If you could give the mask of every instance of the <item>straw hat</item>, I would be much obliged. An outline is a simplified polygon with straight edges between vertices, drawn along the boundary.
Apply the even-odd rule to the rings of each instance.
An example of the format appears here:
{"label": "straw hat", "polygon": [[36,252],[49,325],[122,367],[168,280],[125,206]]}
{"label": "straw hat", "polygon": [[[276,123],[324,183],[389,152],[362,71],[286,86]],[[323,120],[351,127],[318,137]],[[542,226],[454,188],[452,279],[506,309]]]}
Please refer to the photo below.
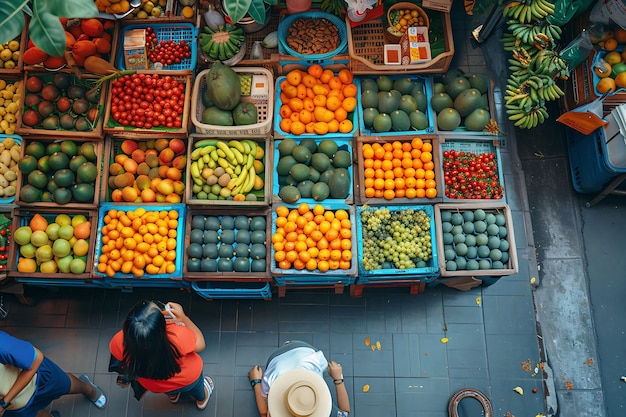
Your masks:
{"label": "straw hat", "polygon": [[295,369],[283,373],[275,380],[271,386],[268,397],[268,406],[270,417],[329,417],[332,407],[332,401],[330,391],[326,383],[321,376],[312,371],[303,369]]}

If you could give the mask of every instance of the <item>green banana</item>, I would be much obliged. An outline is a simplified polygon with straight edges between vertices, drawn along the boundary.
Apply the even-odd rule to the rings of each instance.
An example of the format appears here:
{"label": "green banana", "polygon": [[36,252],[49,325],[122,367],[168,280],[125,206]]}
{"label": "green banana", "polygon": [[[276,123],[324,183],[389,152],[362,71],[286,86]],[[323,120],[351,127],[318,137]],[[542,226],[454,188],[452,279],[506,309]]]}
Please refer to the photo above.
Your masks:
{"label": "green banana", "polygon": [[194,143],[194,148],[200,148],[211,145],[215,145],[217,141],[216,139],[203,139]]}

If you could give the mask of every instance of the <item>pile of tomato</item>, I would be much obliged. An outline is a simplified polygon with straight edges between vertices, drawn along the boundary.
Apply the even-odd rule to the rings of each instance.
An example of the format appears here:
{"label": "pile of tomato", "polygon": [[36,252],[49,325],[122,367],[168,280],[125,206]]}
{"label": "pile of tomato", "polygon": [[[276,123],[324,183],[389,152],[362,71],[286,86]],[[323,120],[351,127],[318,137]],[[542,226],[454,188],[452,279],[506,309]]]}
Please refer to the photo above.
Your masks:
{"label": "pile of tomato", "polygon": [[475,154],[475,153],[452,150],[447,150],[443,152],[443,162],[445,193],[446,197],[454,199],[502,199],[504,195],[504,189],[500,182],[498,170],[498,164],[494,153]]}
{"label": "pile of tomato", "polygon": [[146,30],[146,47],[148,59],[154,63],[160,63],[164,66],[180,63],[183,60],[191,57],[191,49],[184,39],[177,43],[170,39],[166,41],[158,39],[156,34],[152,28],[148,27]]}
{"label": "pile of tomato", "polygon": [[161,126],[169,128],[181,128],[183,121],[183,111],[185,100],[185,84],[178,81],[173,76],[154,74],[135,74],[123,76],[113,81],[111,87],[111,118],[121,125],[145,129]]}

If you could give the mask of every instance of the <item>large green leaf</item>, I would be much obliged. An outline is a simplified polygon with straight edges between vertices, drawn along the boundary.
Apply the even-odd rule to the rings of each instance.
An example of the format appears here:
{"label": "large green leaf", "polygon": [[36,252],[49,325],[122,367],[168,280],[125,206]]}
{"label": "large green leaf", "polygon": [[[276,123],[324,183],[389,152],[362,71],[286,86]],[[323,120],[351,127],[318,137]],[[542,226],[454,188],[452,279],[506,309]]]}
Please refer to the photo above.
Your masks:
{"label": "large green leaf", "polygon": [[244,17],[248,12],[252,2],[252,0],[224,0],[224,6],[227,13],[231,20],[236,23]]}
{"label": "large green leaf", "polygon": [[261,23],[265,23],[266,5],[263,0],[252,0],[248,13],[256,22]]}
{"label": "large green leaf", "polygon": [[24,0],[20,2],[13,0],[0,0],[0,29],[0,43],[5,43],[16,38],[22,32],[24,25],[24,16],[22,10],[28,2],[28,0]]}
{"label": "large green leaf", "polygon": [[98,13],[97,7],[93,1],[87,0],[34,0],[35,3],[43,3],[49,13],[59,17],[72,18],[86,18],[97,17]]}
{"label": "large green leaf", "polygon": [[[66,42],[65,31],[58,17],[50,12],[46,4],[46,0],[33,0],[33,15],[29,25],[29,37],[36,45],[49,55],[56,56],[63,56],[66,46]],[[61,0],[52,0],[55,1],[63,1]]]}

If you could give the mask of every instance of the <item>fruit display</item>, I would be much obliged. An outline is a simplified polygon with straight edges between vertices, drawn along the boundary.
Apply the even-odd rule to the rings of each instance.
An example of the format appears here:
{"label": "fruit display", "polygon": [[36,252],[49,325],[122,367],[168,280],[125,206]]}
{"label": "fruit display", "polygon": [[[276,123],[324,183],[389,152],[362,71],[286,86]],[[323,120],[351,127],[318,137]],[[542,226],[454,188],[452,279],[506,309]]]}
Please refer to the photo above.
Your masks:
{"label": "fruit display", "polygon": [[9,70],[19,69],[19,65],[21,54],[21,50],[20,39],[19,37],[1,45],[0,46],[0,69],[4,69]]}
{"label": "fruit display", "polygon": [[491,199],[498,200],[504,199],[504,189],[499,157],[492,149],[486,151],[475,149],[470,146],[465,149],[462,145],[456,149],[453,143],[442,144],[442,158],[443,177],[445,188],[445,197],[450,199],[479,200]]}
{"label": "fruit display", "polygon": [[90,264],[89,258],[91,251],[92,220],[83,214],[65,214],[37,213],[31,216],[25,214],[19,216],[19,227],[14,230],[13,237],[15,245],[13,254],[17,261],[15,268],[19,273],[66,274],[82,274],[88,272],[87,269]]}
{"label": "fruit display", "polygon": [[301,198],[322,201],[329,199],[341,200],[349,203],[353,193],[352,151],[350,141],[339,139],[319,139],[305,138],[297,142],[293,137],[275,141],[275,154],[276,168],[274,178],[274,192],[282,202],[289,204],[297,203]]}
{"label": "fruit display", "polygon": [[306,71],[295,69],[276,79],[277,91],[276,107],[278,115],[276,117],[275,129],[281,136],[309,134],[319,135],[334,134],[352,134],[356,128],[355,124],[358,115],[357,100],[358,87],[354,82],[352,71],[343,68],[336,75],[331,69],[325,69],[318,64],[311,64]]}
{"label": "fruit display", "polygon": [[131,10],[130,2],[127,0],[112,2],[108,0],[94,0],[99,12],[118,15],[123,15]]}
{"label": "fruit display", "polygon": [[557,79],[568,79],[569,73],[568,64],[557,51],[562,31],[560,26],[552,23],[550,18],[554,12],[555,5],[546,0],[526,0],[508,3],[504,8],[503,15],[508,18],[507,29],[502,38],[504,50],[512,53],[508,60],[510,76],[507,81],[505,100],[506,114],[516,127],[530,129],[544,122],[549,116],[545,103],[559,99],[565,94],[557,84]]}
{"label": "fruit display", "polygon": [[284,42],[288,53],[292,51],[302,55],[318,55],[331,53],[341,46],[339,29],[334,22],[326,18],[310,17],[298,17],[293,20],[282,34],[286,35]]}
{"label": "fruit display", "polygon": [[170,139],[160,138],[158,139],[140,140],[128,139],[111,141],[112,151],[108,167],[107,194],[107,201],[141,203],[164,203],[175,204],[181,202],[185,191],[185,180],[187,160],[186,151],[187,145],[182,139],[174,138]]}
{"label": "fruit display", "polygon": [[9,259],[10,253],[10,248],[12,237],[11,228],[12,230],[12,217],[10,213],[1,213],[0,216],[0,271],[6,271]]}
{"label": "fruit display", "polygon": [[74,62],[67,62],[66,57],[61,50],[58,56],[52,56],[47,54],[37,46],[30,40],[29,41],[23,56],[24,65],[29,66],[43,65],[46,69],[55,70],[66,66],[75,64],[82,67],[86,57],[91,56],[97,56],[109,61],[112,55],[112,38],[115,28],[114,21],[105,19],[94,18],[78,19],[73,19],[61,18],[62,27],[65,31],[66,41],[66,47],[70,56]]}
{"label": "fruit display", "polygon": [[109,117],[106,125],[106,129],[121,127],[135,128],[145,130],[155,129],[157,131],[167,130],[172,131],[181,130],[186,124],[185,108],[189,78],[155,73],[148,74],[143,73],[139,74],[125,75],[112,81],[110,87],[110,106],[107,110]]}
{"label": "fruit display", "polygon": [[423,139],[419,137],[405,137],[394,140],[390,138],[388,142],[369,141],[360,145],[362,161],[359,174],[362,187],[360,191],[362,203],[370,202],[370,199],[383,199],[391,201],[403,198],[411,199],[420,198],[435,199],[438,195],[435,169],[434,146],[438,145],[431,139]]}
{"label": "fruit display", "polygon": [[438,131],[449,131],[466,130],[472,132],[481,132],[498,133],[497,127],[491,119],[489,98],[490,90],[490,81],[486,76],[479,74],[464,75],[457,70],[451,70],[434,84],[433,95],[429,101],[436,116],[436,123]]}
{"label": "fruit display", "polygon": [[601,38],[593,39],[596,43],[595,48],[599,48],[594,60],[593,67],[594,75],[593,80],[596,94],[600,96],[606,93],[613,94],[621,89],[626,88],[626,61],[623,50],[626,45],[626,30],[617,27],[615,30],[609,31]]}
{"label": "fruit display", "polygon": [[394,206],[396,207],[363,207],[357,215],[361,234],[359,245],[361,261],[360,269],[366,273],[383,273],[387,270],[394,270],[398,273],[420,273],[415,269],[421,269],[425,271],[434,264],[433,257],[436,252],[436,242],[434,242],[434,220],[431,206],[422,207],[418,206],[412,207]]}
{"label": "fruit display", "polygon": [[330,209],[316,203],[312,208],[306,203],[300,203],[295,209],[280,205],[274,208],[272,230],[272,273],[284,275],[291,270],[301,271],[305,270],[310,273],[326,273],[330,271],[337,271],[343,274],[349,274],[354,267],[353,253],[356,249],[354,242],[354,211],[350,209]]}
{"label": "fruit display", "polygon": [[400,8],[394,8],[389,11],[388,18],[388,24],[387,31],[391,34],[397,37],[401,37],[406,32],[409,27],[418,26],[428,26],[428,21],[426,16],[423,11],[416,8],[408,8],[404,9]]}
{"label": "fruit display", "polygon": [[0,201],[5,202],[12,202],[16,194],[17,186],[17,179],[19,172],[18,163],[21,157],[21,139],[18,137],[7,136],[9,137],[0,137]]}
{"label": "fruit display", "polygon": [[228,24],[220,25],[216,31],[208,26],[204,26],[199,36],[199,44],[202,51],[211,59],[215,61],[225,61],[234,57],[240,50],[245,41],[245,37],[242,29],[236,26]]}
{"label": "fruit display", "polygon": [[190,177],[193,182],[190,198],[194,200],[208,201],[213,200],[252,201],[263,200],[265,181],[265,156],[264,143],[246,139],[236,140],[201,139],[193,142],[193,150],[190,155]]}
{"label": "fruit display", "polygon": [[14,134],[16,127],[20,109],[20,102],[23,92],[23,81],[13,80],[9,78],[0,79],[0,96],[3,100],[0,106],[0,134]]}
{"label": "fruit display", "polygon": [[97,88],[92,88],[95,84],[88,80],[80,80],[71,74],[60,72],[52,74],[33,74],[27,75],[25,83],[25,90],[22,101],[21,125],[17,126],[18,132],[31,133],[36,129],[38,134],[55,135],[64,132],[82,132],[81,135],[91,132],[88,136],[99,135],[98,124],[100,120],[100,114],[99,105],[101,97],[101,90]]}
{"label": "fruit display", "polygon": [[513,253],[515,250],[510,221],[510,216],[507,217],[508,206],[496,208],[453,208],[449,205],[445,205],[445,209],[440,209],[437,218],[437,230],[442,235],[437,237],[441,244],[440,264],[446,272],[454,275],[458,271],[483,271],[486,276],[496,270],[515,269],[516,258]]}
{"label": "fruit display", "polygon": [[388,132],[394,132],[388,134],[398,134],[396,132],[404,132],[425,131],[430,127],[431,132],[433,127],[428,119],[432,117],[428,107],[429,93],[423,79],[418,77],[379,75],[377,78],[366,78],[361,80],[360,91],[360,100],[362,111],[363,123],[362,127],[364,131],[367,129],[376,134]]}
{"label": "fruit display", "polygon": [[155,17],[156,18],[164,16],[167,4],[167,0],[142,0],[141,5],[133,10],[131,15],[127,18],[147,19],[151,17]]}
{"label": "fruit display", "polygon": [[[146,51],[149,61],[153,64],[159,64],[165,67],[190,61],[192,55],[191,50],[191,45],[189,44],[183,39],[178,42],[171,39],[165,39],[159,36],[160,34],[151,26],[146,27]],[[180,27],[178,30],[182,30]]]}
{"label": "fruit display", "polygon": [[130,206],[126,209],[115,208],[108,204],[100,207],[100,218],[95,262],[96,266],[96,272],[102,276],[113,277],[141,277],[145,274],[157,278],[165,277],[170,278],[178,278],[182,272],[182,247],[184,216],[184,205],[177,205],[153,210],[142,207]]}
{"label": "fruit display", "polygon": [[29,205],[33,203],[52,203],[60,205],[70,204],[95,205],[99,201],[94,191],[99,190],[100,182],[101,145],[93,142],[85,142],[70,140],[60,140],[54,141],[31,139],[22,144],[22,155],[18,163],[20,175],[18,183],[19,192],[16,204]]}
{"label": "fruit display", "polygon": [[191,216],[191,227],[189,237],[189,244],[186,248],[186,267],[189,272],[257,273],[266,273],[267,267],[267,219],[265,215],[246,215],[240,214],[228,215],[215,213],[206,215],[196,214]]}

